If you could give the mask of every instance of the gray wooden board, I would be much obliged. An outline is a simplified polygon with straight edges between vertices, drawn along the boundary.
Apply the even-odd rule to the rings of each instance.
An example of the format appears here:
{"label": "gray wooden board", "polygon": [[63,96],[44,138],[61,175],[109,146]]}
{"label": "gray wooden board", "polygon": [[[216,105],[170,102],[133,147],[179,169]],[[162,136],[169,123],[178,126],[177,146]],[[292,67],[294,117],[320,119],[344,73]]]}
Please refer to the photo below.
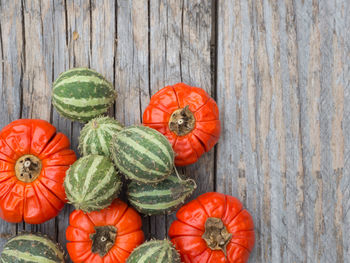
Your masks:
{"label": "gray wooden board", "polygon": [[[256,244],[249,262],[348,262],[350,255],[350,68],[350,3],[346,0],[281,1],[238,0],[234,1],[167,0],[132,1],[92,0],[0,1],[0,129],[17,118],[41,118],[50,121],[71,139],[72,148],[77,151],[78,137],[82,125],[60,117],[50,104],[51,83],[62,72],[72,67],[83,66],[94,68],[114,84],[119,96],[109,114],[127,125],[141,124],[143,112],[153,94],[166,85],[183,81],[191,85],[202,87],[218,101],[222,123],[221,138],[216,148],[204,156],[195,164],[179,170],[196,179],[198,187],[192,199],[202,193],[214,190],[239,197],[253,216],[256,228]],[[65,232],[72,207],[67,205],[57,218],[38,226],[0,222],[0,250],[8,237],[22,230],[42,231],[66,245]],[[165,238],[174,216],[143,217],[143,228],[147,238]]]}

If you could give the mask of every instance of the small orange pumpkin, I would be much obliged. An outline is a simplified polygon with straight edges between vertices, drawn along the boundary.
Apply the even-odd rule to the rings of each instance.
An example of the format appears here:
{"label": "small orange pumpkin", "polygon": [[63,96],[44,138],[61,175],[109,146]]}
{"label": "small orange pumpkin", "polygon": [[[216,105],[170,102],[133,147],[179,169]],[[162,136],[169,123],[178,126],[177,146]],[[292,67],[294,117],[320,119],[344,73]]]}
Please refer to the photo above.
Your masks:
{"label": "small orange pumpkin", "polygon": [[143,116],[143,124],[157,130],[166,136],[170,142],[176,154],[175,163],[178,166],[185,166],[196,162],[202,154],[209,151],[218,141],[220,134],[220,124],[218,107],[216,103],[203,89],[196,87],[192,87],[183,83],[179,83],[172,86],[168,86],[162,89],[152,96],[149,106],[145,110]]}
{"label": "small orange pumpkin", "polygon": [[180,252],[183,262],[188,263],[196,262],[221,263],[237,262],[242,263],[247,262],[254,245],[255,239],[253,219],[248,211],[244,209],[240,201],[232,196],[214,192],[210,192],[202,195],[183,206],[176,214],[177,218],[171,225],[169,231],[169,235],[177,250]]}
{"label": "small orange pumpkin", "polygon": [[141,229],[142,224],[140,215],[132,208],[117,198],[109,207],[102,210],[86,213],[80,210],[73,211],[69,220],[70,224],[66,231],[66,237],[69,242],[67,245],[68,252],[73,262],[78,263],[111,263],[115,262],[124,263],[134,249],[144,241],[144,235]]}
{"label": "small orange pumpkin", "polygon": [[56,133],[56,128],[46,121],[35,119],[21,119],[15,121],[4,127],[0,134],[0,217],[9,222],[17,223],[23,220],[27,223],[34,224],[40,224],[56,216],[63,207],[66,201],[65,191],[63,185],[66,170],[75,162],[76,158],[74,151],[69,149],[70,143],[67,137],[61,133]]}

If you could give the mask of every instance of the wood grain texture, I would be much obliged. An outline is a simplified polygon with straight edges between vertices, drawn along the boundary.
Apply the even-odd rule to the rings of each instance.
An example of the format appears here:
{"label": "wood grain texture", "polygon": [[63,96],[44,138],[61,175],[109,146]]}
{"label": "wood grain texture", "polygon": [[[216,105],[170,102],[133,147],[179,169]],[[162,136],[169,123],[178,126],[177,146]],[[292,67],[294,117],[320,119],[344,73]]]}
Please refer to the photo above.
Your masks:
{"label": "wood grain texture", "polygon": [[344,106],[348,104],[349,82],[349,55],[347,42],[349,38],[348,18],[346,14],[349,10],[348,2],[336,1],[228,1],[219,5],[218,18],[218,50],[217,87],[218,101],[224,126],[222,137],[218,147],[217,164],[217,190],[239,196],[254,216],[257,232],[256,247],[251,258],[251,262],[346,262],[349,248],[348,239],[344,238],[348,218],[343,211],[349,207],[348,180],[343,172],[349,157],[346,142],[350,135],[346,125]]}
{"label": "wood grain texture", "polygon": [[[203,88],[218,101],[222,123],[222,134],[218,146],[200,159],[198,163],[179,170],[183,173],[196,179],[198,187],[192,199],[202,193],[214,190],[239,197],[254,217],[257,235],[250,262],[347,262],[350,255],[350,36],[350,2],[345,0],[279,0],[275,1],[257,0],[206,1],[194,0],[132,0],[88,0],[22,0],[10,1],[0,0],[0,129],[17,118],[39,118],[48,120],[71,139],[72,149],[77,150],[79,132],[83,125],[61,118],[50,103],[52,81],[62,72],[73,67],[90,67],[100,72],[113,83],[118,94],[115,107],[108,113],[126,125],[141,124],[143,112],[153,94],[166,85],[182,82]],[[57,218],[38,226],[0,222],[0,250],[8,237],[22,230],[42,231],[66,245],[65,232],[72,207],[67,205]],[[175,215],[143,218],[143,227],[147,238],[164,238]]]}
{"label": "wood grain texture", "polygon": [[[152,95],[165,86],[175,84],[179,82],[184,82],[190,85],[199,86],[206,90],[210,94],[215,94],[211,84],[210,61],[210,44],[212,28],[211,5],[211,1],[180,1],[166,1],[150,0],[150,7],[150,94]],[[200,183],[192,198],[196,197],[201,193],[214,190],[214,150],[202,157],[196,164],[178,170],[182,173],[193,178]],[[151,220],[151,232],[154,237],[161,238],[167,235],[167,231],[174,218],[174,214],[170,216],[159,216]]]}
{"label": "wood grain texture", "polygon": [[[23,75],[23,24],[22,7],[20,2],[12,2],[7,5],[5,5],[0,1],[0,73],[0,129],[7,125],[8,123],[21,117],[22,112],[21,103]],[[0,222],[0,247],[1,249],[9,237],[16,234],[17,228],[16,224],[8,224],[4,222]]]}
{"label": "wood grain texture", "polygon": [[[115,107],[115,115],[117,119],[126,125],[137,125],[142,123],[142,113],[147,104],[146,104],[149,99],[149,68],[148,39],[148,3],[145,1],[117,1],[116,12],[116,35],[115,40],[116,44],[115,61],[115,87],[118,93],[118,96]],[[150,233],[149,229],[150,221],[149,217],[143,217],[143,228],[146,238],[150,238]]]}

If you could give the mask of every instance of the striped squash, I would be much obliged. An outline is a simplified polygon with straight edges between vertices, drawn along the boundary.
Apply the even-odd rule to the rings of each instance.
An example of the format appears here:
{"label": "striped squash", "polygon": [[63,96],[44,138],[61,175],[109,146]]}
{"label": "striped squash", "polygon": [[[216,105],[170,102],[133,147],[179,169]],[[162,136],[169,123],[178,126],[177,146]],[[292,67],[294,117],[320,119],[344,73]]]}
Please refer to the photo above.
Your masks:
{"label": "striped squash", "polygon": [[128,198],[132,206],[141,213],[148,215],[169,214],[175,210],[184,203],[187,198],[191,195],[196,187],[195,181],[191,179],[183,180],[179,179],[174,173],[168,177],[164,180],[156,184],[151,184],[132,182],[128,185]]}
{"label": "striped squash", "polygon": [[84,156],[92,154],[101,155],[108,157],[110,157],[110,146],[113,135],[114,135],[123,129],[123,126],[116,120],[109,117],[98,117],[91,120],[85,125],[80,134],[79,141],[79,147],[80,153]]}
{"label": "striped squash", "polygon": [[86,122],[106,112],[116,98],[116,93],[112,84],[105,79],[102,75],[91,69],[85,68],[73,68],[61,74],[55,81],[53,85],[52,103],[56,109],[62,116],[75,121]]}
{"label": "striped squash", "polygon": [[121,180],[112,162],[107,157],[96,155],[87,155],[89,156],[82,157],[71,166],[67,173],[64,183],[65,190],[68,201],[76,207],[74,208],[88,212],[100,210],[110,205],[112,202],[119,194],[122,184]]}
{"label": "striped squash", "polygon": [[23,263],[27,262],[34,263],[65,263],[65,257],[64,252],[60,245],[55,243],[44,235],[38,234],[24,233],[10,239],[5,245],[0,258],[2,263],[15,263],[19,262]]}
{"label": "striped squash", "polygon": [[153,129],[143,126],[131,126],[124,129],[113,138],[111,146],[112,150],[112,157],[119,170],[129,178],[138,182],[151,183],[155,183],[164,180],[172,172],[174,164],[174,152],[171,145],[165,136]]}
{"label": "striped squash", "polygon": [[180,263],[181,261],[179,254],[170,241],[166,240],[152,240],[146,242],[139,246],[135,249],[133,251],[129,257],[126,262],[129,263],[143,263],[147,262],[162,263]]}

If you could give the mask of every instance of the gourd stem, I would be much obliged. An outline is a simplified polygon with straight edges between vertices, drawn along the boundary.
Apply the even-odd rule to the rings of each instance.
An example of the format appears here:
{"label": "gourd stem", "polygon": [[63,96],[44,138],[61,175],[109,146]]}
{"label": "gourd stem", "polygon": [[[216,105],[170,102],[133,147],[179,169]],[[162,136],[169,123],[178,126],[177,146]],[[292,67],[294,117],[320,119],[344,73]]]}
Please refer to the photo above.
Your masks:
{"label": "gourd stem", "polygon": [[92,122],[92,127],[93,129],[97,129],[99,126],[98,122],[95,118]]}
{"label": "gourd stem", "polygon": [[180,176],[177,170],[175,165],[173,166],[174,168],[174,170],[177,176],[180,181],[184,181],[183,180]]}
{"label": "gourd stem", "polygon": [[177,176],[181,183],[182,182],[186,182],[191,181],[193,184],[194,189],[198,188],[197,187],[197,185],[195,181],[196,180],[190,179],[182,179],[176,168],[175,164],[173,167],[174,167],[174,170]]}

